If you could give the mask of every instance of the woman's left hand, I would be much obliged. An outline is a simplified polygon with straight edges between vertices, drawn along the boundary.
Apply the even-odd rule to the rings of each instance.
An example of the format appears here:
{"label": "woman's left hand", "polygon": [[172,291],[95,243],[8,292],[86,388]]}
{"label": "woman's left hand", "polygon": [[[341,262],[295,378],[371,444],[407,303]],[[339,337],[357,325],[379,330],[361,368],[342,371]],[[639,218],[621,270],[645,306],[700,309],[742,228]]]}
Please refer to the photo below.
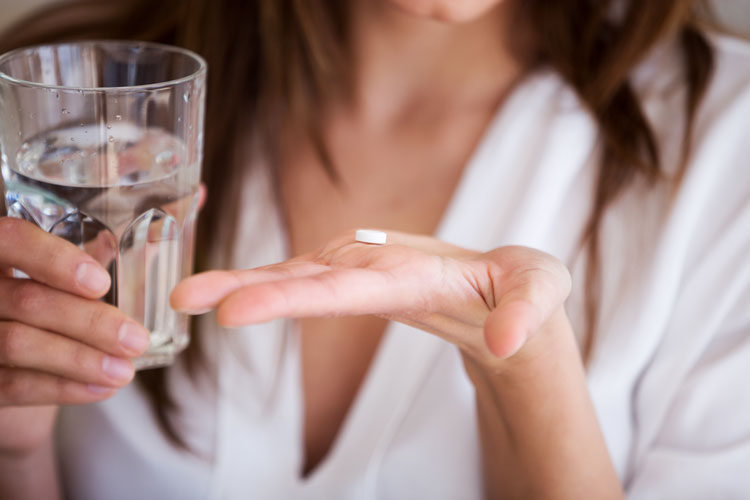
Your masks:
{"label": "woman's left hand", "polygon": [[560,310],[570,290],[570,275],[562,263],[550,255],[525,247],[502,247],[486,253],[470,251],[427,237],[389,231],[387,244],[381,246],[356,242],[353,232],[335,240],[318,252],[303,255],[281,263],[250,270],[232,271],[213,271],[195,275],[181,282],[172,293],[171,302],[175,309],[196,315],[216,308],[219,325],[234,327],[282,318],[323,317],[372,314],[405,323],[433,333],[454,344],[481,365],[491,365],[514,354]]}
{"label": "woman's left hand", "polygon": [[426,237],[388,231],[388,244],[377,246],[355,242],[353,233],[334,240],[319,252],[300,256],[282,263],[245,271],[213,271],[193,276],[178,285],[172,295],[173,308],[195,314],[216,308],[219,323],[229,327],[263,322],[282,317],[312,317],[372,314],[410,324],[438,335],[461,348],[464,369],[474,387],[485,494],[487,498],[579,498],[583,490],[590,498],[623,498],[622,488],[613,466],[587,388],[585,375],[575,338],[562,305],[570,290],[570,276],[564,265],[550,255],[525,247],[502,247],[486,253],[473,252]]}

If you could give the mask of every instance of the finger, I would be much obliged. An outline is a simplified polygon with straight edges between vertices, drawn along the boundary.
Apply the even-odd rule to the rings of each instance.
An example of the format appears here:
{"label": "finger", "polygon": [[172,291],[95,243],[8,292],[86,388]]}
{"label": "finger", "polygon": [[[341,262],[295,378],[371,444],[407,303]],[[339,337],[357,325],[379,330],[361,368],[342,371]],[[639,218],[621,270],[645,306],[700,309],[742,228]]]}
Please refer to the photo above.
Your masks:
{"label": "finger", "polygon": [[122,357],[133,357],[142,354],[149,345],[149,334],[144,328],[128,318],[123,312],[112,306],[99,301],[86,299],[47,287],[32,280],[0,278],[0,289],[4,292],[0,299],[0,318],[26,324],[44,330],[56,332],[110,354]]}
{"label": "finger", "polygon": [[421,285],[405,280],[391,280],[385,272],[363,269],[347,269],[326,272],[315,276],[263,283],[238,289],[220,303],[217,312],[218,323],[231,327],[263,322],[278,318],[320,317],[346,315],[381,314],[412,308],[420,298]]}
{"label": "finger", "polygon": [[544,323],[562,303],[565,297],[554,283],[541,277],[537,277],[529,280],[523,284],[514,288],[502,296],[495,309],[490,313],[485,324],[485,340],[490,351],[500,358],[507,358],[516,353],[541,327]]}
{"label": "finger", "polygon": [[120,387],[131,381],[134,375],[134,366],[130,360],[108,355],[91,347],[63,336],[16,322],[0,322],[0,366],[29,369],[54,375],[78,382],[111,387]]}
{"label": "finger", "polygon": [[331,267],[311,262],[291,260],[285,263],[248,270],[236,271],[211,271],[195,275],[179,283],[172,292],[170,299],[171,306],[176,310],[191,314],[199,314],[214,309],[223,298],[242,287],[268,282],[314,275],[329,271]]}
{"label": "finger", "polygon": [[0,406],[12,406],[85,404],[103,400],[114,395],[117,389],[80,383],[44,373],[23,369],[0,367]]}
{"label": "finger", "polygon": [[519,300],[504,305],[493,310],[487,318],[484,329],[485,339],[488,349],[496,356],[503,359],[511,356],[521,349],[530,336],[530,332],[535,330],[535,326],[538,322],[538,313],[531,303]]}
{"label": "finger", "polygon": [[109,288],[111,284],[109,274],[91,257],[71,243],[47,233],[29,222],[19,219],[5,217],[0,219],[0,266],[19,269],[35,280],[55,288],[91,298],[101,297]]}

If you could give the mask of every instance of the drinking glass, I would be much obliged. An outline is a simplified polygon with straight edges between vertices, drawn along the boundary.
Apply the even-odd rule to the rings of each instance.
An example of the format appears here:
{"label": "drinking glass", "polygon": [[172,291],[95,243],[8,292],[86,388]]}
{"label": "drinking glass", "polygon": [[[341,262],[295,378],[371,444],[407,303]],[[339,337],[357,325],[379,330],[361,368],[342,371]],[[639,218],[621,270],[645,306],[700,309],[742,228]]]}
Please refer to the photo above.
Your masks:
{"label": "drinking glass", "polygon": [[20,49],[0,56],[0,157],[8,216],[28,220],[46,231],[63,238],[85,250],[108,270],[113,285],[103,300],[120,308],[151,331],[150,346],[145,355],[135,360],[136,369],[169,365],[189,341],[187,317],[170,309],[169,294],[174,285],[191,272],[202,153],[206,64],[199,56],[179,48],[143,42],[93,41],[50,45]]}

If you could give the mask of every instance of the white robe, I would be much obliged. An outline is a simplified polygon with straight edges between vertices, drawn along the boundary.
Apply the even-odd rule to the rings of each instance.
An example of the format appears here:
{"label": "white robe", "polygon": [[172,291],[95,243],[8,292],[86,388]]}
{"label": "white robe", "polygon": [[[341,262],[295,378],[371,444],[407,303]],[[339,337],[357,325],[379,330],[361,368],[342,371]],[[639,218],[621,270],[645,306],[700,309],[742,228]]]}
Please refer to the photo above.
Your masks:
{"label": "white robe", "polygon": [[[694,147],[688,172],[675,198],[665,186],[649,188],[639,181],[608,210],[603,226],[601,310],[593,353],[587,368],[588,385],[612,460],[630,499],[750,498],[750,44],[715,36],[717,71],[696,120]],[[185,407],[179,425],[199,455],[174,450],[161,434],[140,390],[132,385],[104,403],[63,409],[58,429],[61,469],[70,499],[445,499],[468,500],[481,498],[480,445],[475,423],[474,391],[465,374],[456,348],[433,336],[401,324],[390,324],[357,396],[327,457],[308,479],[299,479],[303,458],[303,404],[297,333],[290,321],[278,321],[223,333],[208,320],[210,342],[218,358],[218,391],[193,387],[186,379],[179,363],[170,374],[171,387]],[[569,87],[555,73],[540,70],[518,88],[499,111],[467,166],[435,236],[477,251],[514,243],[539,248],[567,262],[573,271],[574,289],[566,307],[576,332],[582,332],[583,258],[577,244],[591,206],[592,184],[598,164],[597,127]],[[684,89],[674,46],[656,49],[632,77],[656,130],[667,170],[675,171],[682,131]],[[237,267],[248,268],[281,260],[286,257],[285,238],[265,172],[258,168],[245,185],[244,209],[238,232]]]}

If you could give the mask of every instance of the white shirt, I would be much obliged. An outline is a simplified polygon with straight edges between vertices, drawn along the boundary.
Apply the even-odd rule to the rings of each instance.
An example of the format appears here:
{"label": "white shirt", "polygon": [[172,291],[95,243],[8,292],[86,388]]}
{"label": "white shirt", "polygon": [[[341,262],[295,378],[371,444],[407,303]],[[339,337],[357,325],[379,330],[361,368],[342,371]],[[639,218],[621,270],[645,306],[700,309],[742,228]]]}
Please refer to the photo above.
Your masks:
{"label": "white shirt", "polygon": [[[750,45],[716,36],[716,74],[696,120],[694,147],[687,175],[674,199],[666,185],[649,188],[638,182],[608,210],[603,226],[601,310],[593,353],[587,367],[588,386],[613,462],[630,499],[747,498],[750,494],[750,80]],[[218,361],[217,391],[191,386],[178,363],[169,376],[172,390],[184,406],[179,426],[201,456],[177,451],[162,437],[141,391],[133,385],[104,403],[63,409],[58,430],[63,478],[70,497],[77,499],[477,499],[481,497],[480,445],[475,423],[474,394],[455,347],[431,335],[400,324],[390,324],[358,394],[327,457],[308,479],[299,478],[303,460],[303,403],[297,332],[291,322],[280,321],[224,332],[211,327],[210,344]],[[575,286],[566,307],[576,332],[582,332],[583,258],[577,244],[591,206],[592,183],[598,166],[597,127],[569,87],[554,73],[540,70],[514,92],[496,116],[466,168],[435,237],[478,251],[516,243],[542,249],[571,265]],[[656,49],[633,77],[658,136],[667,171],[675,170],[682,130],[684,86],[680,83],[678,57],[671,46]],[[243,216],[238,228],[237,267],[250,268],[286,258],[284,229],[275,208],[267,174],[258,168],[246,185]]]}

